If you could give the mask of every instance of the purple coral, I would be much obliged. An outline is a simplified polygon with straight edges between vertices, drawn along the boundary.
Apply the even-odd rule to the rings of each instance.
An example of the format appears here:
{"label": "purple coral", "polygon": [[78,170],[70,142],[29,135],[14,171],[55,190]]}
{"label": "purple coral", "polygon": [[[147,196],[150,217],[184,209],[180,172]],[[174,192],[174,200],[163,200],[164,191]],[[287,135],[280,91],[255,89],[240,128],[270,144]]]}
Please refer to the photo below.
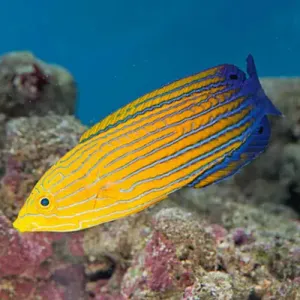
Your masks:
{"label": "purple coral", "polygon": [[49,65],[35,57],[30,52],[14,52],[0,56],[0,111],[5,114],[8,118],[19,116],[46,115],[51,111],[56,114],[63,115],[73,113],[75,108],[76,90],[76,85],[72,75],[63,68],[56,65]]}
{"label": "purple coral", "polygon": [[39,98],[41,93],[46,85],[50,84],[50,79],[49,75],[45,74],[39,66],[35,63],[25,66],[21,68],[17,69],[16,73],[12,79],[12,86],[29,101],[35,101]]}
{"label": "purple coral", "polygon": [[237,228],[233,233],[233,240],[236,246],[239,246],[252,242],[254,239],[252,234],[247,233],[245,229],[241,228]]}

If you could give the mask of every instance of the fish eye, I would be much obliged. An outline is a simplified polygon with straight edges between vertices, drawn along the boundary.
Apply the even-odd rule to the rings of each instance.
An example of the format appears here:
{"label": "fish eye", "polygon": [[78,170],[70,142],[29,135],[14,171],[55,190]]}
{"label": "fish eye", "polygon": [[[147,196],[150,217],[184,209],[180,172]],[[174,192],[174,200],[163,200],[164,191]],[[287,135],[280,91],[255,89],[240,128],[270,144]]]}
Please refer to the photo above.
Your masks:
{"label": "fish eye", "polygon": [[42,199],[41,199],[40,203],[43,207],[47,207],[48,206],[50,202],[49,199],[45,198],[44,198]]}
{"label": "fish eye", "polygon": [[237,80],[238,79],[238,75],[236,74],[231,74],[230,73],[229,78],[233,80]]}
{"label": "fish eye", "polygon": [[260,126],[258,132],[260,134],[264,133],[263,132],[263,126]]}

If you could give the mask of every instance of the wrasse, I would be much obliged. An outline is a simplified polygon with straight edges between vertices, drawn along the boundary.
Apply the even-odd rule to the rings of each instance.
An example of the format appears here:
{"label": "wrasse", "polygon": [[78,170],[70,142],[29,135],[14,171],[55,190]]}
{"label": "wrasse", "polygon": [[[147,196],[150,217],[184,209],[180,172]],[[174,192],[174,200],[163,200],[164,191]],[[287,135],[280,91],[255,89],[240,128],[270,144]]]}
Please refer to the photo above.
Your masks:
{"label": "wrasse", "polygon": [[253,58],[250,54],[247,59],[247,75],[235,65],[223,64],[166,85],[137,99],[107,117],[83,134],[78,144],[49,169],[38,182],[26,201],[13,225],[18,231],[76,231],[121,218],[140,211],[166,198],[170,194],[184,187],[201,188],[228,178],[254,159],[265,150],[269,142],[271,131],[267,115],[281,115],[264,92],[260,84]]}

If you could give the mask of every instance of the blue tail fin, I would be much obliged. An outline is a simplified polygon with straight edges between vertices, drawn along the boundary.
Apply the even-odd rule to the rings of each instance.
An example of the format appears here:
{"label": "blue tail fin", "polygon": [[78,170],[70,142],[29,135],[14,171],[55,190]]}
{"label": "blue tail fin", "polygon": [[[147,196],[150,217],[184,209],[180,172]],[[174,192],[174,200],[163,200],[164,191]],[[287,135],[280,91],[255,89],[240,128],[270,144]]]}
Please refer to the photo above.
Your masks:
{"label": "blue tail fin", "polygon": [[265,103],[265,113],[268,115],[283,116],[283,114],[279,111],[268,97],[264,94],[264,100],[263,100]]}
{"label": "blue tail fin", "polygon": [[253,57],[251,54],[249,54],[246,61],[247,61],[247,72],[248,74],[251,79],[257,81],[259,87],[258,90],[257,95],[259,99],[259,101],[263,101],[265,103],[264,107],[266,116],[267,115],[271,115],[282,116],[282,114],[275,106],[272,102],[266,95],[259,81],[257,71]]}
{"label": "blue tail fin", "polygon": [[223,162],[216,165],[206,171],[193,180],[188,186],[196,188],[201,188],[209,185],[215,183],[219,182],[233,175],[238,172],[241,168],[249,163],[257,157],[260,153],[264,152],[269,142],[271,133],[270,125],[267,116],[264,116],[260,123],[255,129],[251,135],[243,145],[232,153],[232,154],[224,159]]}

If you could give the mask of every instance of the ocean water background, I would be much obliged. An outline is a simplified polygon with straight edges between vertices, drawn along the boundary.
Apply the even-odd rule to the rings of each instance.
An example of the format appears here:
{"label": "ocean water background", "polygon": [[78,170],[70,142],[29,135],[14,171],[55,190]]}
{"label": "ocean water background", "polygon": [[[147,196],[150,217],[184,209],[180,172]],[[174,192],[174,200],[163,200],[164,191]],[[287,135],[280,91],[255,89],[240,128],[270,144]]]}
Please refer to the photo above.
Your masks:
{"label": "ocean water background", "polygon": [[170,81],[220,63],[233,63],[245,68],[245,57],[251,52],[254,56],[260,76],[300,76],[300,1],[294,0],[254,0],[250,1],[230,0],[203,1],[199,0],[165,0],[139,1],[135,0],[123,1],[112,0],[108,1],[90,0],[85,1],[57,0],[48,1],[34,0],[2,0],[0,21],[1,35],[0,53],[17,50],[29,50],[45,61],[59,64],[65,67],[75,76],[79,89],[79,97],[77,115],[84,124],[91,125],[126,103]]}

